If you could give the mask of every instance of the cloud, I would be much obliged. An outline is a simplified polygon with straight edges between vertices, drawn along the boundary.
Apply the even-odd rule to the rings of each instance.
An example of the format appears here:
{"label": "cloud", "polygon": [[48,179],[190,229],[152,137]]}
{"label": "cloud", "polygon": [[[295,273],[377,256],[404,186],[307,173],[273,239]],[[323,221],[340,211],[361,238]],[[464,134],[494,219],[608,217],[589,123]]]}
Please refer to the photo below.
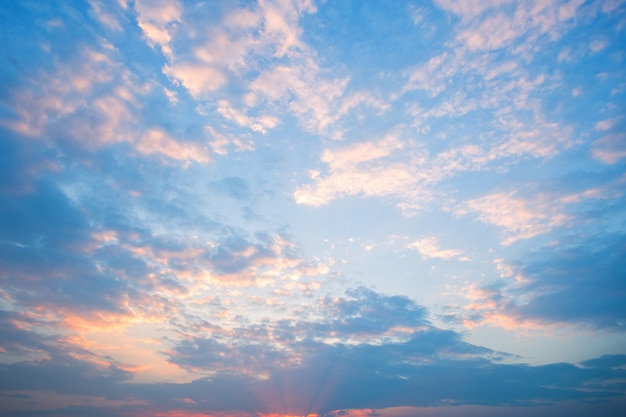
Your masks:
{"label": "cloud", "polygon": [[[334,415],[338,410],[361,409],[384,409],[401,405],[412,407],[445,407],[453,402],[457,407],[470,404],[495,406],[515,404],[529,407],[566,400],[596,400],[619,396],[619,390],[609,382],[624,377],[622,356],[606,357],[583,362],[582,366],[559,364],[531,367],[526,365],[499,363],[509,355],[464,342],[460,334],[432,326],[426,319],[427,311],[406,297],[384,295],[365,288],[356,288],[337,298],[327,298],[312,306],[320,310],[309,316],[287,320],[267,320],[234,328],[206,326],[195,334],[184,334],[167,354],[170,362],[197,372],[210,371],[210,376],[186,383],[128,383],[133,372],[123,370],[119,364],[84,350],[77,356],[72,345],[57,345],[33,331],[11,327],[12,340],[44,350],[51,355],[51,359],[19,362],[0,366],[2,390],[28,394],[12,399],[16,407],[25,401],[38,401],[40,413],[46,411],[46,399],[40,395],[52,391],[66,396],[57,411],[70,415],[76,410],[106,409],[113,416],[126,416],[138,411],[168,415],[213,413],[252,414],[256,413],[309,414]],[[97,396],[104,399],[97,405],[85,405],[86,396]],[[403,338],[389,337],[389,329],[403,329]],[[2,322],[8,323],[16,316],[5,315]],[[594,383],[594,390],[581,389]]]}
{"label": "cloud", "polygon": [[559,141],[566,147],[568,141],[558,131],[552,137],[547,131],[558,130],[556,125],[541,124],[533,129],[522,128],[515,131],[521,124],[513,120],[506,123],[514,126],[505,140],[490,145],[464,144],[443,150],[431,156],[423,145],[403,137],[404,130],[399,129],[380,139],[363,141],[327,149],[322,152],[321,161],[327,165],[327,175],[315,170],[311,183],[297,187],[293,194],[296,203],[317,207],[328,204],[334,200],[348,196],[381,197],[395,200],[404,213],[410,215],[423,211],[424,207],[445,199],[445,195],[436,188],[444,181],[465,172],[496,170],[503,161],[519,161],[525,157],[548,158],[558,153]]}
{"label": "cloud", "polygon": [[241,126],[249,127],[251,130],[265,134],[271,129],[277,126],[280,121],[277,117],[266,114],[255,118],[252,118],[240,110],[234,108],[226,101],[222,100],[219,104],[218,111],[221,115]]}
{"label": "cloud", "polygon": [[[0,229],[4,238],[0,248],[0,268],[3,272],[4,293],[12,306],[33,309],[33,316],[70,326],[84,327],[88,323],[94,327],[117,327],[135,319],[128,304],[136,302],[135,308],[145,302],[144,296],[132,286],[118,278],[115,270],[103,267],[103,260],[99,255],[111,255],[106,253],[99,254],[94,241],[89,234],[90,226],[83,212],[73,204],[59,188],[47,182],[41,182],[33,192],[10,200],[3,199],[3,208],[0,212]],[[125,254],[118,254],[119,261],[127,262],[128,271],[147,273],[148,269],[145,264],[137,264]]]}
{"label": "cloud", "polygon": [[[544,48],[549,47],[569,31],[580,5],[578,1],[562,4],[524,3],[499,2],[442,2],[438,5],[462,16],[458,36],[478,37],[475,45],[466,39],[448,43],[441,53],[432,55],[425,54],[425,61],[406,71],[407,81],[393,100],[406,106],[406,116],[412,119],[412,130],[397,126],[389,136],[394,136],[402,148],[379,159],[374,151],[371,161],[362,162],[354,155],[354,165],[335,166],[328,158],[336,153],[357,152],[358,144],[329,146],[322,153],[321,162],[326,163],[327,171],[315,169],[319,174],[308,183],[295,188],[294,197],[297,203],[318,207],[348,196],[380,197],[395,201],[405,214],[415,214],[434,204],[446,205],[445,200],[455,198],[440,185],[446,180],[458,178],[461,173],[481,171],[505,173],[514,165],[523,163],[529,159],[549,160],[576,146],[574,129],[553,119],[544,107],[545,92],[554,90],[563,81],[556,76],[527,70],[526,62]],[[490,54],[487,50],[519,43],[519,48],[507,49],[501,54]],[[358,141],[365,147],[380,146],[384,139],[373,140],[366,138]],[[541,233],[539,229],[529,230],[529,237]],[[421,97],[422,91],[431,97]],[[511,31],[502,35],[499,30]]]}
{"label": "cloud", "polygon": [[136,149],[143,154],[156,154],[164,156],[174,160],[185,161],[193,161],[204,164],[211,162],[212,158],[207,149],[192,143],[184,144],[174,139],[161,129],[151,129],[143,135],[136,145]]}
{"label": "cloud", "polygon": [[13,356],[22,360],[26,358],[39,358],[46,353],[47,348],[50,337],[42,336],[30,330],[36,328],[40,323],[33,319],[14,312],[0,310],[0,338],[1,354],[8,356]]}
{"label": "cloud", "polygon": [[455,0],[436,0],[435,4],[441,8],[448,10],[456,14],[461,16],[464,20],[468,20],[474,18],[490,9],[511,3],[512,0],[492,0],[488,1],[472,0],[467,1]]}
{"label": "cloud", "polygon": [[223,72],[217,69],[201,65],[196,65],[188,63],[182,63],[164,67],[163,72],[167,75],[172,77],[180,82],[184,87],[188,89],[193,96],[197,97],[201,94],[215,91],[226,85],[227,79]]}
{"label": "cloud", "polygon": [[211,161],[210,153],[197,143],[176,139],[157,126],[142,133],[141,121],[141,101],[149,97],[152,89],[149,82],[142,82],[119,61],[115,50],[110,44],[104,43],[95,47],[84,47],[66,63],[58,64],[53,70],[45,72],[25,85],[20,86],[14,90],[12,106],[18,117],[13,119],[5,119],[1,122],[14,133],[38,139],[47,138],[71,153],[80,150],[96,151],[126,143],[132,146],[141,154],[158,155],[167,160],[207,163]]}
{"label": "cloud", "polygon": [[589,47],[592,53],[596,53],[601,51],[605,49],[608,45],[607,40],[602,38],[597,38],[599,39],[595,39],[590,42]]}
{"label": "cloud", "polygon": [[614,369],[626,365],[626,355],[615,354],[617,355],[603,355],[602,357],[581,362],[581,366],[582,365],[586,367],[597,368],[610,368]]}
{"label": "cloud", "polygon": [[[92,10],[91,11],[100,22],[112,30],[117,31],[121,31],[122,27],[118,19],[115,15],[116,13],[110,10],[110,4],[105,4],[100,0],[90,0],[89,3]],[[107,9],[107,5],[109,6]]]}
{"label": "cloud", "polygon": [[347,78],[336,78],[326,79],[320,76],[321,71],[317,64],[309,58],[304,57],[292,66],[280,66],[265,71],[251,83],[251,91],[271,103],[277,103],[286,102],[288,110],[294,113],[306,130],[315,133],[326,133],[331,124],[337,121],[342,114],[336,111],[337,104],[344,93],[348,80]]}
{"label": "cloud", "polygon": [[252,193],[251,186],[246,180],[240,177],[227,177],[215,183],[214,184],[215,189],[219,191],[224,193],[234,199],[244,201],[248,200]]}
{"label": "cloud", "polygon": [[326,149],[322,154],[322,161],[327,164],[329,173],[327,176],[316,175],[313,179],[314,183],[299,187],[294,193],[295,200],[300,204],[319,206],[327,204],[333,200],[345,196],[357,195],[370,196],[403,196],[410,193],[415,195],[413,201],[418,200],[422,190],[421,184],[428,182],[429,178],[425,172],[421,172],[420,167],[423,162],[418,154],[409,162],[398,158],[399,153],[405,146],[395,135],[391,134],[379,140],[358,143],[335,150]]}
{"label": "cloud", "polygon": [[623,4],[623,0],[605,0],[602,5],[602,11],[605,13],[610,13],[616,10]]}
{"label": "cloud", "polygon": [[417,305],[407,297],[401,296],[384,296],[364,287],[360,287],[346,292],[347,298],[326,298],[323,302],[323,311],[330,313],[330,319],[313,326],[317,331],[321,331],[320,336],[335,338],[346,341],[363,339],[368,340],[383,336],[390,339],[396,337],[405,338],[413,332],[417,330],[430,327],[426,310],[422,307]]}
{"label": "cloud", "polygon": [[212,242],[185,242],[153,239],[141,244],[127,243],[128,249],[150,264],[154,264],[164,268],[176,278],[184,282],[210,282],[217,286],[251,287],[257,288],[266,287],[287,290],[300,286],[299,280],[320,278],[329,272],[328,266],[321,262],[302,258],[296,245],[283,236],[260,235],[252,239],[232,233],[228,233]]}
{"label": "cloud", "polygon": [[[4,119],[3,124],[17,133],[33,137],[41,136],[49,121],[58,119],[72,114],[79,110],[83,97],[91,91],[95,85],[112,82],[115,64],[109,59],[108,53],[89,48],[83,48],[69,65],[59,65],[55,74],[40,74],[38,78],[42,83],[36,82],[28,88],[13,91],[14,100],[12,104],[13,112],[19,117],[16,119]],[[104,44],[105,49],[111,46]],[[106,136],[102,140],[107,141]]]}
{"label": "cloud", "polygon": [[[223,370],[207,380],[206,384],[217,384],[231,379],[231,373],[250,375],[236,383],[254,392],[254,397],[263,399],[266,408],[257,405],[256,410],[291,414],[324,413],[334,410],[356,408],[383,408],[401,404],[409,406],[442,405],[449,399],[457,404],[509,404],[513,400],[529,406],[535,401],[556,401],[584,396],[577,388],[594,378],[607,379],[624,372],[614,364],[597,363],[597,372],[565,364],[540,367],[496,363],[506,355],[463,342],[459,334],[434,328],[425,319],[425,310],[404,297],[384,296],[363,287],[346,293],[346,298],[326,300],[318,307],[333,312],[313,321],[282,321],[225,332],[216,328],[210,337],[203,335],[183,341],[169,352],[171,361],[197,369]],[[402,339],[385,337],[379,340],[376,335],[386,335],[389,328],[405,327],[408,331]],[[447,381],[451,378],[460,382],[451,386]],[[422,392],[422,396],[415,397],[414,392]],[[555,391],[545,386],[559,387]]]}
{"label": "cloud", "polygon": [[532,74],[524,70],[523,60],[513,54],[497,60],[487,53],[469,51],[463,48],[450,49],[432,58],[408,72],[408,79],[402,90],[403,95],[418,91],[426,91],[433,98],[426,109],[414,103],[407,113],[413,117],[412,125],[422,133],[431,136],[447,137],[451,142],[450,153],[461,147],[457,143],[459,134],[447,124],[441,125],[442,121],[465,124],[470,123],[476,130],[481,125],[482,138],[476,138],[471,142],[481,151],[474,157],[482,157],[481,167],[508,160],[517,161],[527,157],[550,158],[573,146],[570,129],[562,124],[550,121],[542,107],[540,88],[553,89],[557,82],[540,73]]}
{"label": "cloud", "polygon": [[460,33],[458,37],[459,41],[466,43],[468,48],[473,51],[478,50],[487,50],[498,49],[506,45],[511,41],[519,36],[519,32],[515,30],[511,21],[505,14],[497,14],[487,18],[481,22],[479,26]]}
{"label": "cloud", "polygon": [[428,322],[426,309],[404,296],[387,296],[363,287],[348,290],[345,297],[327,297],[310,306],[309,319],[297,318],[272,322],[266,320],[257,324],[230,328],[215,326],[207,326],[195,336],[179,342],[168,354],[171,362],[193,371],[217,371],[248,375],[263,379],[280,369],[296,369],[304,363],[314,362],[317,355],[338,344],[347,346],[389,346],[391,352],[401,358],[405,347],[414,361],[429,361],[432,355],[462,355],[479,356],[493,354],[490,350],[467,344],[457,334],[435,328]]}
{"label": "cloud", "polygon": [[[623,370],[607,368],[583,369],[573,365],[561,364],[532,367],[521,365],[500,365],[482,361],[458,360],[451,363],[444,360],[422,365],[399,364],[394,361],[393,349],[388,346],[348,347],[339,345],[327,348],[315,357],[315,362],[308,362],[293,370],[277,371],[265,381],[219,373],[212,378],[187,384],[139,385],[126,387],[133,396],[166,409],[174,406],[187,412],[220,412],[229,411],[235,413],[258,411],[269,413],[304,415],[315,412],[325,415],[335,410],[356,409],[379,409],[401,404],[408,406],[440,406],[452,402],[458,407],[468,404],[480,404],[494,406],[512,403],[529,407],[562,401],[569,398],[594,400],[613,397],[620,394],[611,393],[612,386],[605,391],[586,392],[580,389],[592,381],[623,377]],[[183,391],[187,402],[173,401],[173,397],[181,398]],[[395,346],[399,350],[415,346]],[[448,384],[452,377],[458,383]]]}
{"label": "cloud", "polygon": [[1,369],[4,381],[11,381],[11,384],[6,383],[0,384],[0,389],[43,391],[50,391],[67,394],[89,395],[106,398],[110,395],[119,398],[119,383],[130,379],[131,374],[119,368],[114,364],[110,363],[103,366],[98,366],[84,361],[76,360],[69,356],[58,356],[32,363],[19,362],[8,365],[3,365]]}
{"label": "cloud", "polygon": [[79,346],[69,343],[63,334],[50,331],[49,323],[35,319],[31,315],[14,312],[0,311],[0,319],[2,355],[15,355],[9,363],[4,362],[0,366],[1,381],[0,390],[3,394],[9,392],[26,392],[33,395],[23,395],[15,398],[23,398],[32,405],[42,397],[44,402],[38,405],[44,409],[55,403],[45,404],[45,397],[38,394],[58,394],[69,397],[61,400],[60,404],[72,404],[76,398],[86,395],[98,398],[119,399],[128,397],[120,394],[115,385],[128,381],[132,377],[131,373],[122,369],[122,365],[108,357],[102,357]]}
{"label": "cloud", "polygon": [[[139,362],[129,367],[144,380],[146,375],[170,378],[177,375],[162,365],[160,371],[153,370],[163,360],[154,350],[155,346],[139,342],[131,329],[139,329],[162,337],[202,326],[202,318],[209,308],[219,318],[218,323],[229,325],[242,319],[234,313],[236,302],[253,314],[249,301],[254,291],[229,295],[228,288],[269,286],[267,301],[255,307],[259,314],[276,314],[319,289],[330,269],[318,259],[303,259],[298,247],[283,236],[258,235],[253,242],[231,232],[221,236],[225,229],[217,230],[215,245],[194,239],[180,240],[162,237],[143,226],[133,225],[133,219],[126,217],[94,221],[104,215],[96,198],[83,190],[61,189],[50,178],[39,182],[28,194],[3,196],[0,212],[0,268],[2,275],[1,306],[16,312],[28,310],[28,315],[9,313],[3,333],[2,353],[23,361],[29,358],[48,358],[60,349],[50,350],[61,342],[61,351],[70,352],[72,357],[100,363],[102,356],[113,354],[117,357],[130,358]],[[118,202],[119,195],[113,199],[107,186],[98,189],[99,198]],[[195,224],[194,233],[203,233],[214,226]],[[170,221],[176,213],[165,207],[160,207]],[[218,369],[226,370],[226,363],[221,361]],[[164,351],[170,343],[162,342]],[[127,369],[117,362],[116,368]],[[228,304],[220,304],[221,296]],[[55,337],[40,337],[41,333]]]}
{"label": "cloud", "polygon": [[[576,14],[583,1],[579,0],[557,3],[547,3],[539,1],[532,1],[521,3],[513,3],[499,0],[488,2],[475,2],[437,1],[439,6],[460,15],[464,21],[456,40],[465,45],[471,50],[489,50],[498,49],[510,44],[520,38],[527,36],[533,40],[546,33],[553,39],[558,38],[563,28]],[[489,16],[481,16],[487,10],[491,11]]]}
{"label": "cloud", "polygon": [[[325,417],[379,415],[550,413],[594,403],[601,410],[624,404],[624,355],[604,356],[577,364],[525,365],[522,358],[493,350],[469,329],[488,323],[510,328],[585,327],[600,337],[608,332],[623,334],[623,214],[624,186],[620,104],[618,33],[622,13],[617,2],[438,1],[439,11],[427,5],[377,8],[375,2],[341,4],[303,0],[240,2],[90,0],[81,4],[5,3],[0,8],[6,17],[0,73],[0,397],[4,414],[26,416],[200,417],[306,415]],[[428,283],[437,272],[421,277],[401,266],[409,252],[456,269],[469,249],[432,234],[435,222],[455,215],[451,228],[473,219],[500,230],[505,249],[486,240],[475,244],[490,249],[464,273],[466,302],[458,315],[467,327],[463,332],[439,327],[426,304],[439,305],[447,300]],[[363,226],[361,206],[347,205],[352,219],[346,226],[364,232],[346,252],[317,240],[346,241],[333,215],[346,209],[345,205],[315,210],[343,198],[379,198],[397,205],[405,215],[425,214],[418,222],[386,216],[376,230]],[[410,295],[380,293],[372,283],[402,285],[402,275],[411,272],[416,280]],[[411,228],[398,251],[383,253],[385,229]],[[365,271],[352,270],[358,247],[370,249],[365,265],[380,265]],[[584,85],[585,101],[569,97]],[[524,253],[524,248],[543,243],[536,252]],[[383,263],[386,256],[398,256],[400,262]],[[501,273],[497,281],[488,282],[489,273]],[[485,229],[476,223],[468,231]]]}
{"label": "cloud", "polygon": [[[170,114],[176,103],[171,104],[171,90],[162,87],[157,75],[140,70],[134,57],[128,57],[114,44],[115,36],[111,35],[112,40],[101,34],[103,28],[87,19],[82,23],[68,18],[57,33],[50,34],[52,42],[72,31],[80,35],[69,38],[63,47],[57,42],[53,51],[48,51],[50,59],[41,58],[37,63],[20,62],[24,57],[17,58],[16,66],[31,65],[31,76],[18,78],[6,88],[4,103],[12,110],[0,116],[0,125],[14,134],[40,141],[41,145],[57,148],[72,156],[80,155],[83,160],[91,153],[91,164],[102,150],[135,148],[137,155],[150,155],[166,163],[210,163],[212,155],[203,145],[206,135],[191,129],[194,123],[202,123],[187,117],[174,124],[165,124],[161,116],[166,113]],[[109,29],[115,29],[113,15],[117,16],[115,22],[123,22],[128,12],[115,5],[103,6],[101,2],[92,2],[89,12]],[[142,16],[150,22],[162,22],[175,17],[176,6],[173,2],[152,3],[145,9],[141,2],[136,2]],[[44,19],[44,11],[30,10],[31,19]],[[136,32],[128,32],[128,42],[141,42]],[[155,56],[144,48],[140,54],[147,53],[150,58]],[[152,111],[146,111],[148,105]]]}
{"label": "cloud", "polygon": [[568,214],[562,211],[562,207],[553,204],[554,200],[548,195],[536,195],[530,199],[516,197],[516,192],[492,194],[465,202],[465,207],[457,211],[458,216],[474,212],[478,213],[478,218],[485,223],[492,224],[505,229],[509,236],[501,242],[505,245],[509,245],[520,239],[528,239],[548,232],[556,227],[563,226],[572,219]]}
{"label": "cloud", "polygon": [[324,274],[329,270],[323,263],[308,262],[298,257],[296,245],[281,236],[272,237],[264,236],[259,243],[255,244],[242,239],[236,239],[226,240],[219,246],[207,253],[207,262],[210,269],[210,279],[224,285],[247,286],[252,285],[259,286],[287,284],[289,288],[288,281],[296,281],[305,276]]}
{"label": "cloud", "polygon": [[528,239],[549,233],[559,228],[574,228],[583,224],[580,220],[591,215],[599,204],[607,207],[607,202],[616,201],[622,197],[623,193],[620,189],[624,179],[620,177],[604,180],[605,185],[567,193],[565,183],[559,191],[534,192],[526,196],[522,191],[498,192],[464,202],[460,207],[456,209],[455,214],[461,216],[475,214],[482,222],[502,228],[504,232],[503,245],[510,245],[522,239]]}
{"label": "cloud", "polygon": [[[341,137],[341,128],[334,126],[342,117],[359,108],[371,108],[381,112],[390,107],[383,100],[366,90],[346,91],[349,77],[333,75],[332,68],[321,68],[315,52],[301,39],[302,29],[299,22],[307,15],[317,11],[312,1],[263,1],[243,7],[222,7],[210,12],[206,7],[196,6],[193,12],[187,9],[159,26],[166,28],[163,36],[157,34],[149,38],[167,45],[166,62],[162,71],[175,84],[184,87],[196,101],[211,103],[217,97],[217,113],[237,126],[265,134],[281,123],[284,115],[290,114],[296,117],[302,127],[309,132],[328,136],[337,139]],[[210,29],[205,30],[206,19],[213,21]],[[237,95],[231,94],[234,88],[242,92]],[[139,19],[140,25],[144,24],[140,12]]]}
{"label": "cloud", "polygon": [[436,236],[429,236],[415,241],[406,245],[407,248],[417,250],[423,258],[428,259],[437,258],[446,259],[452,259],[467,260],[467,257],[462,257],[463,251],[458,249],[441,249],[438,245]]}
{"label": "cloud", "polygon": [[622,133],[616,133],[612,134],[606,135],[595,141],[592,145],[591,153],[594,158],[600,160],[603,164],[613,165],[619,162],[622,158],[626,157],[626,134]]}
{"label": "cloud", "polygon": [[172,38],[172,33],[175,27],[175,23],[180,22],[182,10],[181,4],[177,1],[170,1],[164,0],[154,1],[138,0],[134,3],[138,14],[138,24],[150,44],[154,46],[159,45],[165,55],[171,55],[172,52],[169,44]]}
{"label": "cloud", "polygon": [[[175,48],[167,53],[169,62],[164,68],[165,73],[188,89],[194,97],[201,98],[224,87],[228,82],[253,69],[257,69],[259,55],[273,54],[278,58],[300,53],[303,46],[299,39],[300,30],[298,24],[299,14],[315,12],[310,3],[264,1],[244,8],[221,9],[221,20],[208,31],[200,30],[203,23],[194,16],[189,16],[186,9],[182,18],[185,24],[177,28]],[[178,8],[176,13],[167,13],[167,19],[159,19],[168,22],[181,20],[181,12]],[[178,39],[187,38],[192,44],[190,50],[183,50]],[[172,34],[166,31],[161,37],[168,43]],[[197,31],[203,35],[197,36]]]}
{"label": "cloud", "polygon": [[620,301],[626,289],[623,283],[623,271],[619,263],[626,249],[621,234],[602,239],[580,237],[575,240],[571,238],[569,243],[553,247],[546,247],[540,252],[531,253],[524,260],[508,265],[511,269],[504,281],[481,287],[469,292],[473,302],[465,308],[478,314],[477,322],[517,328],[538,326],[563,325],[588,327],[623,332],[626,321],[626,311]]}
{"label": "cloud", "polygon": [[595,128],[599,131],[604,131],[611,130],[617,123],[621,121],[621,117],[617,117],[615,118],[611,118],[602,120],[596,123]]}

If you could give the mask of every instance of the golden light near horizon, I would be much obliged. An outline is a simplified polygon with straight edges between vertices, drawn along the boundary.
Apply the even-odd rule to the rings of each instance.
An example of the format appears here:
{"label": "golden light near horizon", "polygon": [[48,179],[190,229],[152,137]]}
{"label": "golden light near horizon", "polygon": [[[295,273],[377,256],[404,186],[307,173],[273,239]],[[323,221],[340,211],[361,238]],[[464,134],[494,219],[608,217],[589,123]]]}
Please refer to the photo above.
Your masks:
{"label": "golden light near horizon", "polygon": [[620,416],[626,407],[626,290],[626,70],[626,0],[248,0],[235,2],[190,0],[0,1],[0,294],[0,416],[127,417],[312,417],[587,416]]}

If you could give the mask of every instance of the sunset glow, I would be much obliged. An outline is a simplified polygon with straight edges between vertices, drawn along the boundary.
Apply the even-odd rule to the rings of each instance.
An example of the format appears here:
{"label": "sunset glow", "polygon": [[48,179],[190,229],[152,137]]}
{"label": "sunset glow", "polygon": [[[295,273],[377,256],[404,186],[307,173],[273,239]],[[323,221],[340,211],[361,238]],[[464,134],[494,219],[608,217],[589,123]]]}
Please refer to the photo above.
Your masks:
{"label": "sunset glow", "polygon": [[379,417],[626,416],[626,0],[19,0],[0,3],[0,417]]}

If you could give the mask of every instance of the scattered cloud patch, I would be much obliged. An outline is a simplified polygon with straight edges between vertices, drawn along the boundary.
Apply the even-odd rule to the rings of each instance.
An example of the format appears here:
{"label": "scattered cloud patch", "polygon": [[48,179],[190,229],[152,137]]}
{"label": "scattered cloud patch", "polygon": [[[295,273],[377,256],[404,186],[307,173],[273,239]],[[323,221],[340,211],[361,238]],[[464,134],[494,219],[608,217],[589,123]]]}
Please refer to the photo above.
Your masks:
{"label": "scattered cloud patch", "polygon": [[457,249],[441,249],[438,245],[437,238],[434,236],[429,236],[407,244],[407,248],[417,250],[423,258],[427,259],[438,258],[444,259],[446,260],[451,259],[468,260],[468,258],[462,255],[464,251]]}
{"label": "scattered cloud patch", "polygon": [[617,163],[626,156],[626,134],[621,133],[612,134],[606,135],[595,141],[592,146],[591,152],[594,158],[599,160],[603,163],[612,165]]}

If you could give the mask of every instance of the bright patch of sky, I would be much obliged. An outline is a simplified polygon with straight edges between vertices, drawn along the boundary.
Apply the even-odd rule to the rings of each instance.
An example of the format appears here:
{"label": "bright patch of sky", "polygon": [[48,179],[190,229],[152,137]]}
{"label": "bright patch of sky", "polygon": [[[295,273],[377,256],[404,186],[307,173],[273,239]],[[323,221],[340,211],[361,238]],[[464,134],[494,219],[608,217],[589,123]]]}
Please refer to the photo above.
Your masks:
{"label": "bright patch of sky", "polygon": [[0,362],[0,408],[5,416],[320,416],[515,415],[621,415],[626,399],[626,215],[626,2],[619,0],[490,0],[376,1],[263,0],[255,1],[102,0],[37,2],[28,0],[0,4]]}

